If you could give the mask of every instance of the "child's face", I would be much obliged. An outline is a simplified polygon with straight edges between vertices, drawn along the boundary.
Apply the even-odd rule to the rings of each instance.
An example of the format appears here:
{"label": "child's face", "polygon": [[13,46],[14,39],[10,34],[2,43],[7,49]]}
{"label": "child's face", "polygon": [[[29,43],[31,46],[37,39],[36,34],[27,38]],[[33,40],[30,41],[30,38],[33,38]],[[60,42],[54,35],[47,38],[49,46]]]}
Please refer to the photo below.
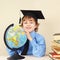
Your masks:
{"label": "child's face", "polygon": [[34,31],[37,26],[36,25],[34,18],[30,17],[32,18],[27,18],[23,19],[23,29],[26,31],[30,32]]}

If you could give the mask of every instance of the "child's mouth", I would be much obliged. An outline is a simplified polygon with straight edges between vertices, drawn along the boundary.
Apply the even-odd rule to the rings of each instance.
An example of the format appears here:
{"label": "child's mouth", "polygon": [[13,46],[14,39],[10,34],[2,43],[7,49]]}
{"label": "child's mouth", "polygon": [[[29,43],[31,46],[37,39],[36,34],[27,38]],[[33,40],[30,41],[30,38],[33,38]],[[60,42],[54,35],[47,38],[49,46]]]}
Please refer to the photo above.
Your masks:
{"label": "child's mouth", "polygon": [[31,29],[31,27],[26,27],[26,29]]}

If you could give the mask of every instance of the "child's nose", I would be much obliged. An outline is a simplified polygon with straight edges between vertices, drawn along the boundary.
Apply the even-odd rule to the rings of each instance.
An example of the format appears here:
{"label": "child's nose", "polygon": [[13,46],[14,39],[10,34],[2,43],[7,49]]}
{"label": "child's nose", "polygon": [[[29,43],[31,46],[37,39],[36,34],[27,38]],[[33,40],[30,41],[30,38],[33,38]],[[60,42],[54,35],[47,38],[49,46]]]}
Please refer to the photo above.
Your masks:
{"label": "child's nose", "polygon": [[30,26],[30,23],[28,21],[27,25]]}
{"label": "child's nose", "polygon": [[30,25],[30,22],[28,20],[27,24]]}

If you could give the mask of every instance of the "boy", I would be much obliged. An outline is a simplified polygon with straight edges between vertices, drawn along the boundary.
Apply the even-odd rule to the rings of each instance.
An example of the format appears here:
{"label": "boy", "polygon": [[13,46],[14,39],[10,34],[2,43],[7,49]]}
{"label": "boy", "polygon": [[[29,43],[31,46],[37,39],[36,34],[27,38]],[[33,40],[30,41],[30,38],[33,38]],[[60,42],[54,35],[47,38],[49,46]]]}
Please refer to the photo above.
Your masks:
{"label": "boy", "polygon": [[[44,19],[43,15],[42,15],[41,11],[25,10],[21,10],[24,15],[21,21],[21,25],[25,32],[27,37],[27,42],[24,46],[20,47],[22,48],[18,50],[18,53],[22,55],[31,55],[39,57],[41,57],[45,55],[46,48],[45,41],[44,37],[36,32],[38,28],[38,24],[39,26],[37,18],[38,19]],[[14,53],[14,51],[8,49],[9,54],[12,56]]]}

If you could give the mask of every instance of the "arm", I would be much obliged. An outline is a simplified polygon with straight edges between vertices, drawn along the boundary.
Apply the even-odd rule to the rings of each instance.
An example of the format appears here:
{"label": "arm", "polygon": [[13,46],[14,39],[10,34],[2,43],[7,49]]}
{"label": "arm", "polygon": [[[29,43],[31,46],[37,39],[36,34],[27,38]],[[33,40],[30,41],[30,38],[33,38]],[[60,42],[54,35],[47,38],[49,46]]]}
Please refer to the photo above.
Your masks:
{"label": "arm", "polygon": [[41,35],[37,34],[35,39],[34,39],[30,41],[32,45],[33,49],[33,51],[32,51],[34,56],[36,56],[40,57],[45,55],[46,48],[45,41],[43,37]]}
{"label": "arm", "polygon": [[[7,51],[10,56],[14,55],[14,52],[16,52],[7,48]],[[22,55],[21,54],[21,50],[17,50],[18,54]]]}

